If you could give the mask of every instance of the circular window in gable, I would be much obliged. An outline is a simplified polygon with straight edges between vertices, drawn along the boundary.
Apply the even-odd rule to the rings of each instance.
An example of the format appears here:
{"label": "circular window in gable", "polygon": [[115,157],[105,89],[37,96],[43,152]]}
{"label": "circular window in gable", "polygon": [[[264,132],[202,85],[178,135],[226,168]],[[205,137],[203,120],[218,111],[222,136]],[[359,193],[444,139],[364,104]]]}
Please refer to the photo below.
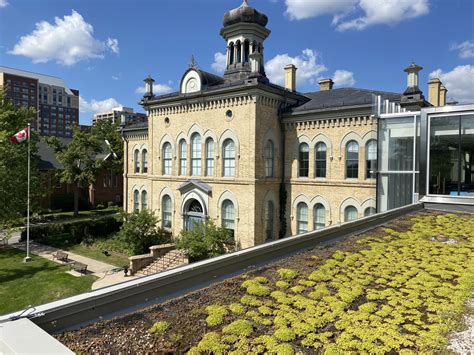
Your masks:
{"label": "circular window in gable", "polygon": [[168,127],[169,127],[170,123],[170,120],[167,116],[164,120],[165,126]]}
{"label": "circular window in gable", "polygon": [[226,118],[227,120],[231,120],[233,118],[233,114],[232,110],[227,110],[226,113]]}

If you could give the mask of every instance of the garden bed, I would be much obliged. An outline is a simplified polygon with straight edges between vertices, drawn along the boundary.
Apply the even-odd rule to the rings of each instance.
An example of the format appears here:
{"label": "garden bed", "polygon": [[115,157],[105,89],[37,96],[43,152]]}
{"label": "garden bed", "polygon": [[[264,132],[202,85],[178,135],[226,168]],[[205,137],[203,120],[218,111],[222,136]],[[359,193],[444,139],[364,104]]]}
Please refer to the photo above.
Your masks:
{"label": "garden bed", "polygon": [[423,212],[396,220],[392,223],[327,247],[316,248],[238,277],[229,279],[183,297],[108,321],[100,322],[76,331],[55,336],[73,351],[106,353],[129,352],[158,352],[227,353],[233,351],[240,353],[263,352],[291,353],[299,351],[306,353],[322,350],[368,352],[395,352],[404,349],[415,351],[442,351],[447,346],[447,334],[459,329],[466,302],[474,285],[474,219],[472,215],[457,215],[429,212]]}

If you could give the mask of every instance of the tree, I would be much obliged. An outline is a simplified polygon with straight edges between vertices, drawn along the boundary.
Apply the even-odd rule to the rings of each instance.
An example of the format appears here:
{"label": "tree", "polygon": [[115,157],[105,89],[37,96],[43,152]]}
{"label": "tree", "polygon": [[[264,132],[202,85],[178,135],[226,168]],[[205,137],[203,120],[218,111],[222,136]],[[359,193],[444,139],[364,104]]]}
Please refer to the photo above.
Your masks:
{"label": "tree", "polygon": [[119,131],[119,122],[114,123],[110,120],[106,119],[101,119],[94,123],[91,130],[92,135],[96,137],[99,141],[103,142],[107,141],[109,144],[109,148],[113,158],[108,160],[104,162],[104,167],[113,171],[117,173],[123,173],[123,143],[121,135]]}
{"label": "tree", "polygon": [[58,176],[61,182],[73,185],[74,195],[74,216],[78,216],[79,204],[79,187],[84,186],[89,186],[94,183],[99,171],[102,167],[102,161],[96,158],[98,154],[102,152],[103,148],[102,142],[95,136],[88,132],[81,131],[76,127],[73,132],[73,136],[72,140],[68,145],[64,145],[57,137],[49,137],[47,140],[48,144],[55,150],[57,160],[62,165],[62,169],[58,171]]}
{"label": "tree", "polygon": [[[33,108],[21,107],[16,107],[12,101],[6,98],[5,91],[0,86],[0,229],[9,225],[25,214],[27,203],[27,172],[28,146],[27,142],[17,145],[13,145],[10,141],[10,137],[24,128],[36,118],[36,113]],[[37,165],[38,157],[36,154],[37,150],[38,135],[31,131],[30,145],[31,153],[30,194],[30,201],[33,202],[39,198],[42,193]]]}
{"label": "tree", "polygon": [[119,237],[128,247],[133,254],[142,254],[147,253],[150,246],[163,244],[171,242],[171,233],[158,226],[159,219],[150,210],[144,209],[144,210],[131,213],[122,212],[122,215],[124,222],[119,233]]}
{"label": "tree", "polygon": [[221,255],[234,249],[235,245],[231,232],[223,227],[216,226],[212,220],[208,220],[202,224],[196,224],[192,230],[182,232],[176,243],[177,248],[185,251],[189,257],[191,261],[197,261]]}

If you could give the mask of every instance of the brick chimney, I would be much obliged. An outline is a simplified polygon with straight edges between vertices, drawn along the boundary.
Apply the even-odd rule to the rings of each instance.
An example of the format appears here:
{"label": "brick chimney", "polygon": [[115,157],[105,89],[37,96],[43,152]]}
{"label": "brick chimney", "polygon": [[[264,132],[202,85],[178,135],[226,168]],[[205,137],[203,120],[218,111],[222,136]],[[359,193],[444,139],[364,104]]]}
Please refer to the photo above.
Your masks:
{"label": "brick chimney", "polygon": [[289,64],[284,67],[285,72],[285,88],[288,90],[293,92],[296,91],[296,70],[297,70],[296,66],[292,64]]}
{"label": "brick chimney", "polygon": [[428,98],[429,103],[434,106],[440,106],[440,99],[441,81],[437,78],[435,78],[428,81],[428,87],[429,91]]}
{"label": "brick chimney", "polygon": [[329,79],[321,79],[319,82],[320,87],[320,91],[327,91],[332,90],[334,83],[332,79],[328,78]]}

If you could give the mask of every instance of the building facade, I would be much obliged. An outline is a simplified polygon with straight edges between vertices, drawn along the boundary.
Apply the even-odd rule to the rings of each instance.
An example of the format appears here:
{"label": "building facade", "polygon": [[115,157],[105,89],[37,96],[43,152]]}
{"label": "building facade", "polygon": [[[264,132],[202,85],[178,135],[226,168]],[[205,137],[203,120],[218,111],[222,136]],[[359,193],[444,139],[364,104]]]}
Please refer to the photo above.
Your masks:
{"label": "building facade", "polygon": [[123,107],[116,107],[111,110],[106,112],[95,113],[92,119],[92,123],[95,124],[98,120],[105,119],[112,121],[114,123],[119,122],[122,124],[133,124],[141,122],[146,122],[147,118],[146,114],[142,113],[138,113],[134,112],[133,108]]}
{"label": "building facade", "polygon": [[221,34],[227,45],[227,66],[223,76],[216,76],[191,65],[182,77],[179,92],[160,96],[153,95],[153,79],[146,78],[146,92],[141,103],[148,113],[148,122],[124,127],[124,208],[129,212],[145,208],[153,210],[161,219],[161,225],[176,235],[209,218],[232,231],[238,247],[245,248],[272,240],[355,219],[376,212],[377,123],[372,114],[372,101],[374,96],[411,108],[429,105],[418,89],[418,69],[409,71],[407,94],[350,88],[333,89],[332,79],[321,80],[319,92],[301,94],[296,91],[296,68],[292,65],[285,66],[285,87],[270,83],[264,72],[264,42],[270,33],[266,26],[268,18],[244,2],[240,7],[225,13]]}
{"label": "building facade", "polygon": [[35,108],[37,112],[36,120],[32,124],[32,128],[44,136],[72,137],[72,132],[73,128],[79,125],[79,91],[74,89],[69,89],[61,78],[36,73],[5,67],[0,67],[0,86],[6,87],[6,95],[18,106],[26,106]]}

